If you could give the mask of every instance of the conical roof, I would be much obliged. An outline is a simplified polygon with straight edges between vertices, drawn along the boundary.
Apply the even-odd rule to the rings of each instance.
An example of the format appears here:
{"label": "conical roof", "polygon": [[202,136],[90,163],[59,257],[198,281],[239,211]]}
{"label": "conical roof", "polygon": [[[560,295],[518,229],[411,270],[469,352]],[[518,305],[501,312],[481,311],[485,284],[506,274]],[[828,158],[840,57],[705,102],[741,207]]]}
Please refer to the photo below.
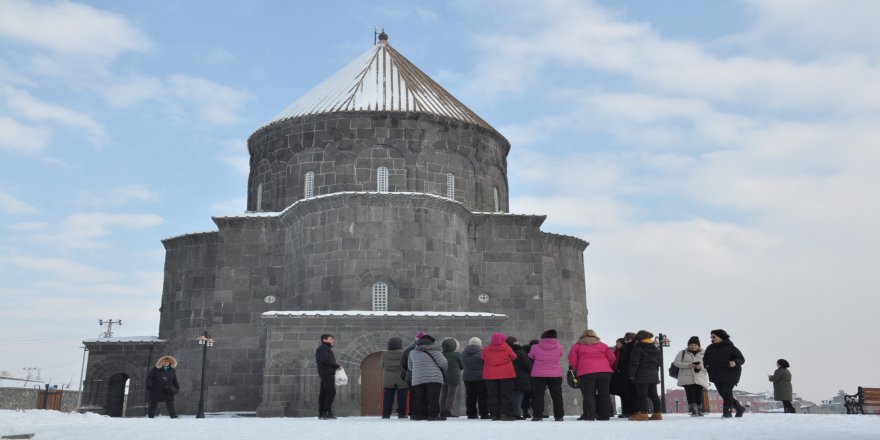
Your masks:
{"label": "conical roof", "polygon": [[353,61],[307,93],[275,117],[270,123],[307,115],[347,111],[393,111],[430,113],[481,126],[496,131],[490,125],[468,108],[387,43],[387,36],[383,35],[380,41]]}

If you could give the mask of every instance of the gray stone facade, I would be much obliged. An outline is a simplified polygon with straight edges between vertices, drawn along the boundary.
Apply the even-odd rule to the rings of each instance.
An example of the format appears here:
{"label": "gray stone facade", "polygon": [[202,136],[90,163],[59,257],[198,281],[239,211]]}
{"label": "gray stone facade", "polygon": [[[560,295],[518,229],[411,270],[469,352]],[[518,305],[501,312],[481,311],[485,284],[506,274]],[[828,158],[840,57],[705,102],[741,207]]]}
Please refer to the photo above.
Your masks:
{"label": "gray stone facade", "polygon": [[[416,331],[426,331],[439,339],[451,335],[463,342],[474,335],[486,339],[499,330],[526,342],[553,327],[567,347],[587,326],[584,260],[585,240],[540,231],[545,216],[508,214],[507,140],[491,127],[424,112],[378,111],[348,111],[313,114],[280,120],[257,130],[248,141],[251,163],[246,214],[213,218],[218,231],[184,235],[163,240],[166,252],[158,343],[144,344],[95,343],[91,345],[84,399],[87,408],[107,408],[107,381],[122,374],[131,380],[130,398],[143,402],[143,378],[152,362],[164,353],[177,357],[181,390],[175,401],[181,414],[192,414],[197,410],[202,351],[195,339],[206,331],[218,342],[207,352],[207,411],[257,412],[264,416],[315,416],[317,387],[314,354],[322,332],[337,335],[336,352],[354,383],[374,373],[374,361],[392,335],[409,340]],[[386,286],[388,312],[413,312],[408,316],[322,316],[314,311],[373,311],[376,283]],[[338,396],[337,413],[356,416],[371,411],[361,405],[362,389],[352,386]],[[423,316],[420,312],[459,312],[495,314],[491,317]],[[387,191],[378,191],[379,167],[388,168]],[[312,179],[313,197],[306,197],[306,175]]]}

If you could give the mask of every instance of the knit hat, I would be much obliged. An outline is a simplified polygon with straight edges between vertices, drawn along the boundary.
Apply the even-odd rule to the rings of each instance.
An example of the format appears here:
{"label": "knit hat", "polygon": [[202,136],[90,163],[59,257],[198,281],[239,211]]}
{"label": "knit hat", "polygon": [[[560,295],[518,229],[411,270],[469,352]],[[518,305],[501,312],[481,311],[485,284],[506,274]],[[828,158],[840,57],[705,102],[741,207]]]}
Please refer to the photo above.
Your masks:
{"label": "knit hat", "polygon": [[636,333],[635,338],[638,342],[644,339],[652,338],[654,337],[653,333],[650,332],[646,330],[641,330]]}
{"label": "knit hat", "polygon": [[422,338],[425,334],[424,332],[418,331],[415,336],[415,340],[418,340]]}
{"label": "knit hat", "polygon": [[624,339],[635,339],[636,335],[637,334],[632,332],[628,332],[626,333],[625,334]]}
{"label": "knit hat", "polygon": [[402,339],[397,337],[393,337],[388,340],[388,345],[387,343],[388,350],[392,350],[401,349],[402,347]]}
{"label": "knit hat", "polygon": [[427,340],[431,342],[429,343],[434,343],[436,339],[429,335],[423,334],[420,338],[419,336],[419,341]]}
{"label": "knit hat", "polygon": [[555,329],[549,329],[542,333],[541,338],[542,339],[550,338],[554,338],[554,339],[558,337],[557,332]]}
{"label": "knit hat", "polygon": [[698,337],[697,336],[693,336],[691,337],[690,337],[687,343],[687,345],[694,344],[701,346],[701,343]]}
{"label": "knit hat", "polygon": [[491,340],[493,346],[499,346],[505,343],[507,336],[503,333],[496,333],[492,335]]}
{"label": "knit hat", "polygon": [[721,329],[716,329],[711,331],[711,333],[725,341],[729,340],[730,336],[725,330]]}
{"label": "knit hat", "polygon": [[480,338],[476,337],[471,337],[468,342],[468,345],[471,346],[476,346],[480,347],[482,346],[482,342]]}

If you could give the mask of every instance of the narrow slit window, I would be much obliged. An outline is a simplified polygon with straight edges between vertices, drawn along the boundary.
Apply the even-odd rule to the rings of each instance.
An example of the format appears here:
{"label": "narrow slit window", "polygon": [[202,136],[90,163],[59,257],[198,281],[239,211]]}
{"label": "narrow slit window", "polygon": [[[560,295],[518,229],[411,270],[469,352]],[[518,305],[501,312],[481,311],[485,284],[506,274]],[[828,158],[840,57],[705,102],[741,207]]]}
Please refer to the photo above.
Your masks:
{"label": "narrow slit window", "polygon": [[262,201],[263,185],[264,184],[260,183],[257,188],[256,203],[256,211],[262,211]]}
{"label": "narrow slit window", "polygon": [[309,198],[314,197],[314,172],[310,171],[305,174],[304,191],[304,198]]}
{"label": "narrow slit window", "polygon": [[383,166],[378,168],[377,179],[377,192],[388,192],[388,168]]}
{"label": "narrow slit window", "polygon": [[386,283],[382,282],[378,282],[373,285],[372,292],[372,311],[388,311],[388,287]]}
{"label": "narrow slit window", "polygon": [[494,212],[500,212],[499,194],[498,189],[497,187],[493,187],[493,194],[494,208]]}
{"label": "narrow slit window", "polygon": [[447,173],[447,186],[446,197],[453,200],[455,199],[455,177],[453,173]]}

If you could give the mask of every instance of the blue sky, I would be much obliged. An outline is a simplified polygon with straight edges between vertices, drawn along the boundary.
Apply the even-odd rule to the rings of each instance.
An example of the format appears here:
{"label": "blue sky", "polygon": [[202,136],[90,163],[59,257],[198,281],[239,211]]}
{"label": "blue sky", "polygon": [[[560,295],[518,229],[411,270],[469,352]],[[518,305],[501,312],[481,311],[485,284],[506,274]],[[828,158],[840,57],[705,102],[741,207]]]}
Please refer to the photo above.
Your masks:
{"label": "blue sky", "polygon": [[592,243],[585,253],[590,326],[610,341],[626,331],[645,328],[670,334],[676,347],[697,334],[707,343],[709,329],[724,327],[748,357],[742,387],[756,392],[770,388],[764,377],[782,356],[792,362],[796,393],[817,401],[860,385],[875,385],[880,353],[862,348],[879,304],[873,273],[876,267],[880,149],[880,40],[876,32],[880,4],[872,1],[606,2],[579,1],[391,2],[24,2],[0,1],[0,351],[0,369],[19,375],[24,367],[39,367],[57,383],[79,377],[81,339],[99,335],[98,318],[123,319],[118,335],[156,335],[164,255],[161,238],[214,229],[210,216],[243,212],[245,205],[248,136],[288,105],[371,46],[374,26],[386,28],[392,45],[512,141],[509,163],[511,212],[548,214],[545,231],[575,235]]}

